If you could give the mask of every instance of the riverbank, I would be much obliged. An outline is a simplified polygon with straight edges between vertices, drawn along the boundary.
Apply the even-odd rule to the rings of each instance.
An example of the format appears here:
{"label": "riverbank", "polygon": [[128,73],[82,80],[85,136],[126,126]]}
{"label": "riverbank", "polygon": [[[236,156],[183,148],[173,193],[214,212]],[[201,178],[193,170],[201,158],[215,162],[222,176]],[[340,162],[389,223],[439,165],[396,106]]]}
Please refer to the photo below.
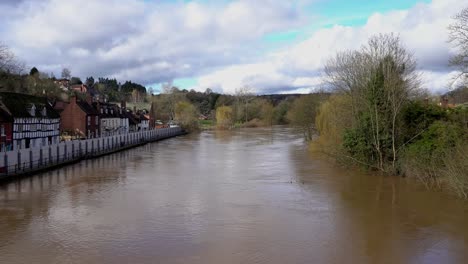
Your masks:
{"label": "riverbank", "polygon": [[15,151],[5,152],[0,160],[0,181],[5,181],[17,179],[17,178],[27,176],[61,167],[87,159],[91,159],[143,145],[148,143],[182,135],[186,133],[183,129],[178,127],[174,128],[170,128],[131,133],[124,135],[120,135],[83,140],[62,142],[58,144],[40,148],[24,149]]}
{"label": "riverbank", "polygon": [[[266,123],[261,120],[256,118],[246,122],[237,122],[233,124],[230,128],[230,129],[249,128],[253,128],[270,127],[273,125],[271,124],[264,124]],[[216,120],[199,120],[199,129],[203,131],[204,130],[224,129],[226,128],[219,128],[217,125]]]}

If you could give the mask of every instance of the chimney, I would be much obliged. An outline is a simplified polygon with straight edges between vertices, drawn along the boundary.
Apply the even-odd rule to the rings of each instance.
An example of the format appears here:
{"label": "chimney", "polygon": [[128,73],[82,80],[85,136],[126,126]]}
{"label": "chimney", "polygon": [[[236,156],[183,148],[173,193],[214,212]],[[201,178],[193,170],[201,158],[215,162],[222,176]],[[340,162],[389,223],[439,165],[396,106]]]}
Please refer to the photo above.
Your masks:
{"label": "chimney", "polygon": [[92,96],[88,93],[86,95],[86,102],[91,105],[93,100]]}
{"label": "chimney", "polygon": [[77,99],[76,95],[72,95],[70,98],[70,104],[72,104],[76,105]]}

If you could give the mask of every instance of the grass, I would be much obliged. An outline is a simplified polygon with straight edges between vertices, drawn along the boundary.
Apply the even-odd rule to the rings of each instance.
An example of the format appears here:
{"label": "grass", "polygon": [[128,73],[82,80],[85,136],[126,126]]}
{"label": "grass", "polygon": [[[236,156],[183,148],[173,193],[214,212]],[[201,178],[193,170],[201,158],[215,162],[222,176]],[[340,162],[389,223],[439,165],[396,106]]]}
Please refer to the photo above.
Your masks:
{"label": "grass", "polygon": [[217,123],[213,120],[199,120],[199,128],[203,130],[206,130],[215,128],[216,124]]}

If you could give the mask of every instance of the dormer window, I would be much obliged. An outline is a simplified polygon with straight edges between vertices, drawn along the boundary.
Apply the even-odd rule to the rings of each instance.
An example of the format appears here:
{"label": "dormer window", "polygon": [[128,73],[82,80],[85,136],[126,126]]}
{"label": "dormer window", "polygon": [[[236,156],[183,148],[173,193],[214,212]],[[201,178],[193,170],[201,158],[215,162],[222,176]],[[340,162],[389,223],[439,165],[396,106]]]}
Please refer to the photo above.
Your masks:
{"label": "dormer window", "polygon": [[105,113],[108,114],[108,109],[106,107]]}
{"label": "dormer window", "polygon": [[35,116],[36,108],[34,104],[31,104],[30,109],[29,107],[28,111],[31,116]]}
{"label": "dormer window", "polygon": [[115,114],[114,113],[112,108],[111,111],[111,115]]}
{"label": "dormer window", "polygon": [[46,117],[47,115],[47,110],[45,106],[44,108],[43,108],[41,113],[43,117]]}

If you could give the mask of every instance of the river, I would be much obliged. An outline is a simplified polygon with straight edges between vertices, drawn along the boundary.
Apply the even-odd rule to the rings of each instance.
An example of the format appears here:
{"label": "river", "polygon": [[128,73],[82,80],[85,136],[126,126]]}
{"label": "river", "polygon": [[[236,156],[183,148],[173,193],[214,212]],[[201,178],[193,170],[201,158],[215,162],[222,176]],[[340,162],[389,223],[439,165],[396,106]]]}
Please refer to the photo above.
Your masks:
{"label": "river", "polygon": [[414,181],[402,178],[371,175],[361,171],[340,168],[317,154],[309,151],[300,136],[288,128],[277,127],[228,131],[207,131],[158,142],[93,160],[89,160],[0,186],[0,263],[458,263],[468,260],[468,203],[439,191],[429,191]]}

